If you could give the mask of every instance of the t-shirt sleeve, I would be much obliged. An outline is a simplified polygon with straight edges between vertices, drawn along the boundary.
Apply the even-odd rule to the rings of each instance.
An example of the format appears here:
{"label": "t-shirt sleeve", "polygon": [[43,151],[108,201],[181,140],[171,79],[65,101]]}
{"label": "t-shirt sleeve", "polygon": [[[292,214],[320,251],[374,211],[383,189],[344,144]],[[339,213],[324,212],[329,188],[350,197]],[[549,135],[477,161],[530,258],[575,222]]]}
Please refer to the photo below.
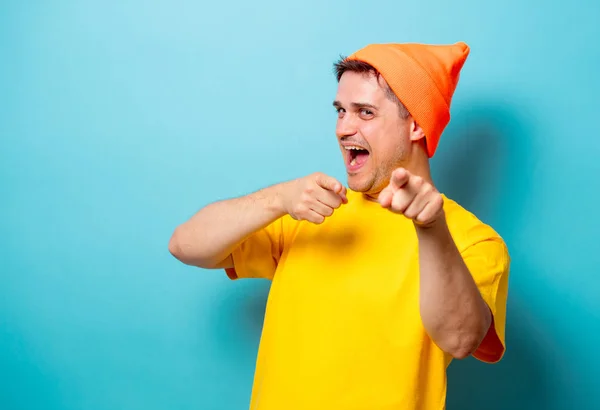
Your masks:
{"label": "t-shirt sleeve", "polygon": [[500,237],[490,237],[471,245],[461,252],[464,260],[477,285],[482,296],[490,309],[492,316],[492,324],[483,341],[473,355],[476,359],[489,363],[494,363],[502,360],[506,347],[505,336],[506,312],[510,258],[506,245]]}
{"label": "t-shirt sleeve", "polygon": [[283,218],[280,218],[262,229],[247,237],[232,253],[233,267],[225,269],[228,277],[233,280],[245,278],[254,278],[273,279],[279,261],[283,250]]}

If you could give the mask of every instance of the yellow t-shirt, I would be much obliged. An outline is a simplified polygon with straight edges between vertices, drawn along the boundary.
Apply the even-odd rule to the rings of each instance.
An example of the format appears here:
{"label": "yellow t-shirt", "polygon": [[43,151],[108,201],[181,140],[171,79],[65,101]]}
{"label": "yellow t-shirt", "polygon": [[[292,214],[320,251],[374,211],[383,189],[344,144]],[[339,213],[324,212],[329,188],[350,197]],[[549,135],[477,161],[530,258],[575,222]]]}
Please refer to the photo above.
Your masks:
{"label": "yellow t-shirt", "polygon": [[[446,370],[451,360],[428,336],[420,320],[419,297],[418,245],[413,222],[401,215],[395,214],[355,192],[349,191],[347,204],[338,209],[320,226],[285,216],[248,238],[233,253],[234,268],[226,270],[230,278],[264,278],[272,280],[257,361],[250,410],[437,410],[446,408]],[[451,234],[494,317],[494,327],[474,356],[485,362],[496,362],[503,356],[509,259],[507,248],[499,235],[455,202],[444,196],[444,207]]]}

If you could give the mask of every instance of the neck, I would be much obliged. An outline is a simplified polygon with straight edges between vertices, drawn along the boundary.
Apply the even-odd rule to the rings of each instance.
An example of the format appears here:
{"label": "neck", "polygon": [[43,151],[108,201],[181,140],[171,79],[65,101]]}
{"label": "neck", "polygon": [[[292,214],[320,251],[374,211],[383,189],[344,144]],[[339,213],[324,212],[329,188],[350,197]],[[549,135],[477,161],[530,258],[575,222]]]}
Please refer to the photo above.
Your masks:
{"label": "neck", "polygon": [[427,156],[424,152],[423,155],[419,155],[418,157],[412,157],[416,160],[410,161],[412,162],[405,167],[412,175],[423,177],[422,178],[426,181],[433,185],[433,183],[429,161]]}
{"label": "neck", "polygon": [[[419,176],[429,183],[435,186],[432,179],[429,158],[424,148],[419,144],[413,144],[411,155],[406,162],[397,166],[404,168],[413,176]],[[372,193],[365,193],[364,195],[368,200],[377,201],[380,192],[385,186],[379,191]],[[387,180],[386,187],[389,182]]]}

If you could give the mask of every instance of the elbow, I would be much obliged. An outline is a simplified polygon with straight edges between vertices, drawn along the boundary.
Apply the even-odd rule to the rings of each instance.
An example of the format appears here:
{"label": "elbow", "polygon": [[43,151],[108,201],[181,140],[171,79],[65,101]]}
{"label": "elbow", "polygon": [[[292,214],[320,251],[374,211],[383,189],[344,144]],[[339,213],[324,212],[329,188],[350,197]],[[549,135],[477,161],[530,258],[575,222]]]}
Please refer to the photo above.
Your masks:
{"label": "elbow", "polygon": [[174,230],[168,244],[168,249],[171,255],[184,264],[205,269],[213,269],[216,265],[211,255],[200,250],[204,247],[203,246],[190,238],[187,232],[180,226]]}
{"label": "elbow", "polygon": [[475,353],[485,338],[492,324],[492,317],[490,311],[486,310],[481,319],[468,325],[466,323],[454,332],[450,333],[445,341],[445,346],[444,350],[454,358],[461,360],[470,356]]}
{"label": "elbow", "polygon": [[485,335],[478,331],[472,331],[452,336],[449,340],[446,340],[443,346],[443,350],[454,358],[461,360],[467,358],[477,351]]}
{"label": "elbow", "polygon": [[178,226],[173,233],[169,241],[168,245],[168,249],[172,256],[181,261],[186,258],[183,251],[183,246],[181,240],[181,234],[180,229]]}
{"label": "elbow", "polygon": [[169,241],[168,249],[172,256],[181,262],[188,265],[197,265],[199,257],[193,254],[189,239],[187,238],[188,236],[181,226],[178,226],[174,231]]}
{"label": "elbow", "polygon": [[447,349],[447,353],[448,353],[455,359],[462,360],[467,358],[473,354],[477,349],[479,345],[478,340],[474,338],[470,338],[460,342]]}

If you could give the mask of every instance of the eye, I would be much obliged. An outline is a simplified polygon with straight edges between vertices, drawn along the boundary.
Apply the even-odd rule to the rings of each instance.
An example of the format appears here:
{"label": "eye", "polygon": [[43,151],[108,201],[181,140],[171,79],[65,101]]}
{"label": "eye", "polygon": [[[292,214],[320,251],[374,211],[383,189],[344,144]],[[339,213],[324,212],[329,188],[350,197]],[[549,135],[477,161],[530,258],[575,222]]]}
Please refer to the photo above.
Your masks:
{"label": "eye", "polygon": [[339,107],[338,108],[337,106],[336,111],[339,117],[341,117],[345,111],[343,108]]}
{"label": "eye", "polygon": [[373,115],[373,111],[369,110],[371,109],[364,108],[360,110],[360,113],[365,116],[371,116]]}

